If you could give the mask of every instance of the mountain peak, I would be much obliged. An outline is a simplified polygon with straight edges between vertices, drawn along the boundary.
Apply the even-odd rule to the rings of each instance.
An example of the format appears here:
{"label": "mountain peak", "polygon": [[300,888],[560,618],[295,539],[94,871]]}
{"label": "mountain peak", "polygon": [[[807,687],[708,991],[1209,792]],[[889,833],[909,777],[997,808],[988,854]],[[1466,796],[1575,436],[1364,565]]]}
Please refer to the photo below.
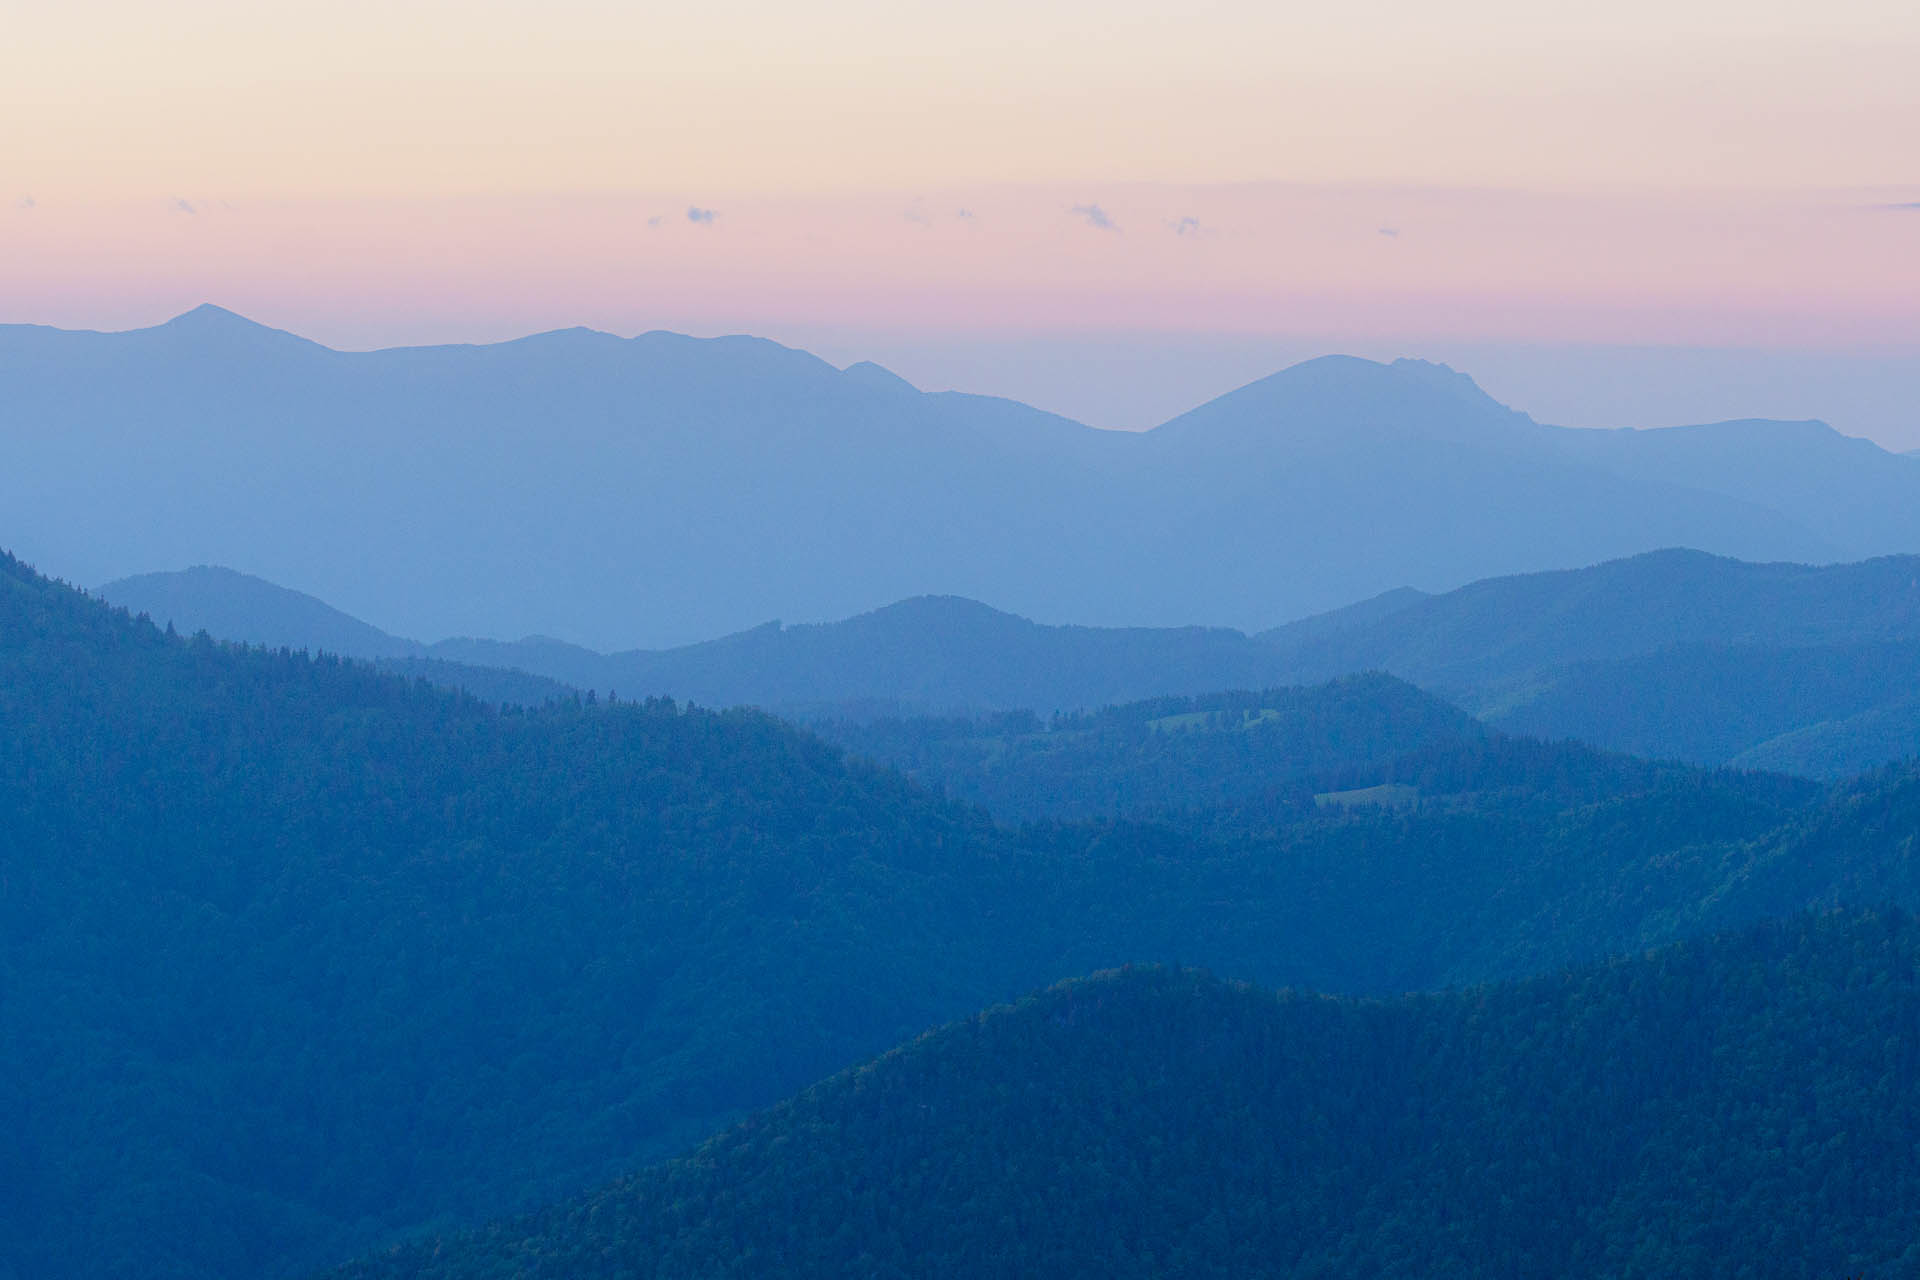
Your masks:
{"label": "mountain peak", "polygon": [[918,388],[897,374],[876,363],[869,361],[860,361],[846,367],[842,372],[842,377],[864,387],[894,391],[918,392]]}
{"label": "mountain peak", "polygon": [[162,327],[174,329],[226,329],[265,329],[266,327],[248,319],[229,309],[210,303],[203,303],[170,319]]}
{"label": "mountain peak", "polygon": [[258,344],[288,344],[317,348],[321,345],[292,333],[262,324],[223,307],[210,303],[203,303],[147,331],[202,341],[240,342]]}
{"label": "mountain peak", "polygon": [[1404,358],[1389,364],[1338,353],[1304,361],[1242,387],[1177,418],[1155,431],[1207,432],[1221,438],[1257,441],[1277,426],[1283,426],[1296,438],[1321,437],[1331,441],[1350,441],[1357,429],[1400,435],[1448,438],[1463,442],[1485,440],[1536,427],[1531,418],[1492,399],[1470,377],[1443,364]]}

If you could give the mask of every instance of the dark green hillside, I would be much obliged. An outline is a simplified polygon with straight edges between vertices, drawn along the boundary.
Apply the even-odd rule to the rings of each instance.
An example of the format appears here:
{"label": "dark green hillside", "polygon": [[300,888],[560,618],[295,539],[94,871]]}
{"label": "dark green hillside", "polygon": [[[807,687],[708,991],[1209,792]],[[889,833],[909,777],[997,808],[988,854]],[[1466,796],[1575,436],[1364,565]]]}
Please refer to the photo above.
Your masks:
{"label": "dark green hillside", "polygon": [[727,1121],[939,1023],[1061,978],[1129,962],[1182,961],[1269,983],[1383,994],[1532,972],[1810,901],[1859,900],[1855,886],[1899,885],[1900,832],[1917,830],[1912,779],[1896,774],[1833,797],[1785,779],[1657,766],[1570,746],[1477,736],[1439,740],[1383,764],[1357,755],[1324,785],[1355,792],[1388,783],[1418,793],[1413,805],[1200,811],[1158,823],[1044,823],[1011,832],[763,715],[600,701],[511,712],[349,662],[172,637],[0,559],[0,1133],[0,1276],[255,1280],[339,1261],[394,1234],[468,1223],[592,1185],[698,1141]]}
{"label": "dark green hillside", "polygon": [[[0,565],[0,1106],[12,1193],[0,1201],[0,1272],[23,1276],[264,1277],[343,1256],[391,1229],[491,1213],[619,1171],[935,1020],[1030,980],[1034,964],[983,924],[978,892],[1004,880],[992,831],[770,719],[646,704],[510,713],[340,661],[170,638],[4,560]],[[931,958],[964,941],[976,954],[952,981],[930,973]]]}
{"label": "dark green hillside", "polygon": [[748,1121],[694,1153],[588,1198],[478,1233],[403,1249],[345,1269],[341,1280],[539,1280],[705,1276],[1029,1276],[1818,1277],[1914,1274],[1920,1258],[1920,930],[1903,914],[1851,913],[1792,921],[1525,984],[1378,1004],[1262,991],[1182,972],[1131,971],[1070,983],[931,1034]]}
{"label": "dark green hillside", "polygon": [[1041,720],[1027,712],[977,719],[919,719],[831,722],[816,726],[821,735],[959,799],[983,806],[1004,821],[1166,816],[1222,810],[1284,812],[1311,806],[1315,780],[1365,776],[1416,750],[1481,737],[1482,729],[1458,709],[1391,677],[1375,674],[1314,687],[1155,700]]}
{"label": "dark green hillside", "polygon": [[538,706],[549,701],[579,696],[580,691],[557,681],[512,668],[472,666],[434,658],[415,656],[377,660],[374,665],[380,670],[409,679],[420,679],[442,688],[459,691],[487,702],[499,705]]}

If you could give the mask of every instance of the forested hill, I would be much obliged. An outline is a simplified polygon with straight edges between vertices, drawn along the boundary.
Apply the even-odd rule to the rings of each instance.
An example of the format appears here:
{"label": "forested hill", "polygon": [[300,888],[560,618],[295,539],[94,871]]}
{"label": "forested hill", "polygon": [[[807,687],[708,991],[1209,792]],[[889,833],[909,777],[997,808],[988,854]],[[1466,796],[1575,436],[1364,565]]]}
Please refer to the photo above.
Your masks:
{"label": "forested hill", "polygon": [[1186,819],[1225,811],[1246,814],[1312,804],[1316,792],[1342,789],[1355,780],[1378,781],[1393,763],[1429,749],[1444,749],[1483,736],[1482,727],[1456,708],[1391,677],[1374,673],[1311,687],[1152,700],[1040,720],[1028,711],[977,718],[908,718],[817,722],[816,731],[851,750],[891,766],[929,787],[986,808],[1002,821],[1096,818]]}
{"label": "forested hill", "polygon": [[[1383,994],[1527,973],[1813,902],[1913,900],[1910,834],[1920,823],[1920,785],[1910,773],[1874,778],[1832,795],[1786,779],[1650,765],[1581,748],[1470,735],[1353,766],[1346,805],[1273,810],[1264,824],[1057,822],[1008,831],[764,715],[599,701],[512,712],[343,661],[170,636],[0,559],[0,993],[0,1275],[38,1280],[263,1280],[346,1259],[393,1234],[472,1222],[588,1187],[697,1142],[727,1122],[938,1023],[1067,977],[1130,962],[1181,961],[1272,984]],[[1383,808],[1363,796],[1389,782],[1412,802]]]}
{"label": "forested hill", "polygon": [[1920,1262],[1920,928],[1899,912],[1813,916],[1520,985],[1380,1003],[1266,992],[1177,971],[1131,971],[1073,982],[934,1033],[754,1117],[693,1154],[573,1203],[463,1237],[414,1245],[345,1269],[338,1280],[641,1280],[646,1277],[1031,1276],[1109,1278],[1182,1276],[1697,1277],[1912,1275]]}
{"label": "forested hill", "polygon": [[892,775],[845,765],[837,751],[759,714],[691,712],[671,705],[561,706],[519,715],[342,661],[172,638],[4,560],[0,562],[0,939],[0,1184],[0,1274],[23,1277],[268,1277],[343,1257],[390,1229],[502,1211],[700,1137],[722,1118],[928,1025],[929,1011],[1020,985],[990,954],[979,957],[963,999],[942,996],[900,937],[870,932],[902,907],[935,920],[977,918],[973,894],[1001,854],[982,820],[920,796]]}

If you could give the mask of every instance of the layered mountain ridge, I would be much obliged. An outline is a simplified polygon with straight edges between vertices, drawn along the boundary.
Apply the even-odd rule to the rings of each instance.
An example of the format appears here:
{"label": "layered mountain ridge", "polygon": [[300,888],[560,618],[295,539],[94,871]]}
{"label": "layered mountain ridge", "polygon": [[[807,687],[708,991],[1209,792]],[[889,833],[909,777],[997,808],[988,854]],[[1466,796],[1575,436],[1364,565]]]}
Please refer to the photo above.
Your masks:
{"label": "layered mountain ridge", "polygon": [[[1920,753],[1920,710],[1910,680],[1920,665],[1920,557],[1887,557],[1846,565],[1752,564],[1675,549],[1579,569],[1486,580],[1437,596],[1405,588],[1252,637],[1230,629],[1048,627],[960,598],[912,599],[834,624],[772,625],[679,649],[602,654],[550,640],[409,642],[253,578],[207,570],[145,576],[103,586],[107,600],[234,641],[332,651],[389,662],[407,653],[421,675],[494,697],[485,669],[519,671],[576,688],[688,699],[710,706],[750,705],[815,721],[1025,710],[1044,716],[1154,698],[1273,688],[1382,669],[1452,700],[1497,728],[1703,764],[1735,763],[1834,779]],[[562,690],[537,686],[504,691],[533,702]]]}
{"label": "layered mountain ridge", "polygon": [[1442,591],[1491,575],[1586,564],[1668,545],[1756,560],[1832,561],[1920,548],[1920,474],[1873,445],[1791,425],[1777,428],[1807,443],[1772,471],[1742,442],[1776,427],[1750,423],[1686,432],[1587,433],[1537,425],[1442,366],[1329,357],[1282,371],[1142,434],[1096,430],[1001,399],[917,390],[870,367],[845,370],[765,340],[559,331],[496,345],[337,352],[208,308],[153,329],[106,335],[15,326],[0,330],[0,369],[11,391],[0,418],[20,443],[0,486],[30,559],[87,582],[184,564],[225,564],[288,583],[412,635],[551,633],[601,648],[670,644],[739,631],[772,616],[809,621],[853,615],[894,599],[958,594],[1049,623],[1263,628],[1400,586]]}

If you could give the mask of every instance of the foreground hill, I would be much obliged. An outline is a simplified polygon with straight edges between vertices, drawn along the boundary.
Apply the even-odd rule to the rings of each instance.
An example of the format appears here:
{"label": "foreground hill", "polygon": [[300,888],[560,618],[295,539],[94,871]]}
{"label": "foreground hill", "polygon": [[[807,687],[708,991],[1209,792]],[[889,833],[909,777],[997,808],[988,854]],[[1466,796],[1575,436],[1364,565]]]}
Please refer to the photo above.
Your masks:
{"label": "foreground hill", "polygon": [[207,306],[150,329],[114,334],[0,327],[0,427],[15,444],[0,478],[0,505],[31,538],[29,556],[93,583],[172,564],[229,564],[303,589],[408,636],[551,633],[600,648],[668,645],[737,632],[772,617],[815,622],[926,594],[984,599],[1027,618],[1106,625],[1263,627],[1405,584],[1441,591],[1484,576],[1583,564],[1669,545],[1753,559],[1842,560],[1920,548],[1920,471],[1871,445],[1815,429],[1780,469],[1822,477],[1819,486],[1764,471],[1763,423],[1710,431],[1687,485],[1665,477],[1670,451],[1648,433],[1581,433],[1535,424],[1440,365],[1330,357],[1284,370],[1145,433],[1098,431],[1003,400],[922,392],[866,367],[845,371],[768,341],[562,331],[494,345],[340,353]]}
{"label": "foreground hill", "polygon": [[[1006,857],[985,826],[760,715],[692,713],[661,703],[512,713],[340,661],[171,638],[4,561],[0,566],[0,966],[0,1105],[7,1197],[0,1199],[0,1273],[24,1276],[254,1277],[284,1275],[342,1256],[392,1228],[497,1211],[699,1137],[730,1114],[928,1024],[928,1010],[956,999],[925,983],[927,961],[897,951],[972,943],[976,886],[1006,879],[984,865]],[[962,999],[1027,979],[984,953]],[[870,933],[903,905],[935,931],[924,939]]]}
{"label": "foreground hill", "polygon": [[[0,1009],[0,1177],[0,1274],[216,1280],[289,1276],[435,1224],[473,1223],[625,1172],[927,1027],[1067,976],[1125,963],[1179,960],[1275,984],[1387,994],[1531,972],[1819,902],[1913,901],[1920,781],[1895,772],[1830,794],[1784,779],[1657,766],[1578,748],[1439,731],[1406,757],[1347,752],[1346,792],[1393,786],[1400,806],[1272,806],[1154,822],[1043,823],[1011,832],[760,714],[605,701],[510,711],[343,661],[173,637],[7,561],[0,561]],[[1349,692],[1332,703],[1366,725],[1368,703]],[[1410,693],[1388,681],[1377,690],[1385,708]]]}
{"label": "foreground hill", "polygon": [[753,1118],[692,1154],[576,1202],[476,1233],[409,1247],[346,1269],[341,1280],[540,1280],[701,1276],[1566,1276],[1898,1275],[1920,1267],[1920,930],[1903,914],[1848,913],[1793,921],[1526,984],[1378,1004],[1262,991],[1182,972],[1128,971],[1070,983],[928,1035]]}

